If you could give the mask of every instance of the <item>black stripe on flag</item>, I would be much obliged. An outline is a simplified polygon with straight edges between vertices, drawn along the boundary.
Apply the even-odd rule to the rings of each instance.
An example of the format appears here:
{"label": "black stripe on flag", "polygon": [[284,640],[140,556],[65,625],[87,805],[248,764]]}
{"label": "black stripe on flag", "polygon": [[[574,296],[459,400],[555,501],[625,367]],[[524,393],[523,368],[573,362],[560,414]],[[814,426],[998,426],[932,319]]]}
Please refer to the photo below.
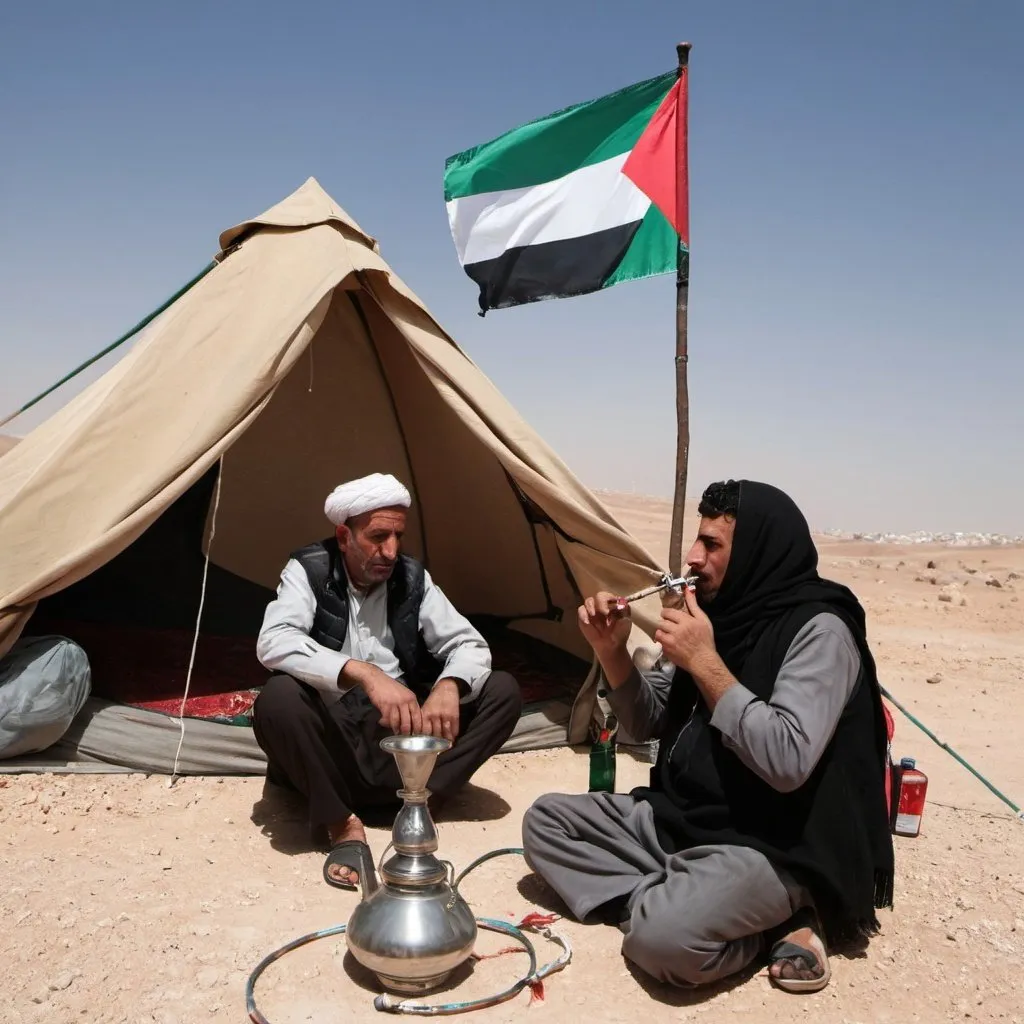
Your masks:
{"label": "black stripe on flag", "polygon": [[481,316],[489,309],[502,308],[552,298],[570,297],[600,290],[623,258],[642,222],[639,220],[579,237],[513,248],[493,259],[465,265],[464,270],[479,286]]}

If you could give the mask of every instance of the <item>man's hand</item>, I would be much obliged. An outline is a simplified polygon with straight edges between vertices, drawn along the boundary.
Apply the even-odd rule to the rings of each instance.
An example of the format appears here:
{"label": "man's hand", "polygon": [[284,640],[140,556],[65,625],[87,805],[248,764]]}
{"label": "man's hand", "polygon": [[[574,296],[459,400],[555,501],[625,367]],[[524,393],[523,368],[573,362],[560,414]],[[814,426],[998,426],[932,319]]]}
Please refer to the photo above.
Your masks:
{"label": "man's hand", "polygon": [[459,734],[460,712],[459,691],[457,682],[453,679],[443,678],[436,683],[421,708],[423,734],[449,739],[453,744]]}
{"label": "man's hand", "polygon": [[581,631],[597,656],[608,684],[614,689],[622,685],[633,671],[633,664],[626,647],[632,626],[629,608],[619,611],[615,606],[616,596],[608,592],[600,592],[586,600],[578,610],[578,623]]}
{"label": "man's hand", "polygon": [[422,728],[421,710],[415,695],[411,690],[389,676],[375,665],[350,659],[342,671],[342,676],[345,680],[362,686],[372,704],[381,713],[381,724],[390,728],[396,734],[421,734]]}
{"label": "man's hand", "polygon": [[661,644],[665,655],[673,663],[694,676],[700,674],[701,667],[709,665],[709,659],[717,660],[713,627],[708,617],[699,606],[693,589],[687,586],[684,597],[684,604],[681,609],[663,608],[660,628],[655,633],[655,641]]}
{"label": "man's hand", "polygon": [[587,599],[578,609],[578,620],[581,631],[590,645],[599,655],[612,652],[619,648],[624,649],[631,631],[631,619],[628,606],[624,611],[618,611],[614,605],[616,598],[612,593],[602,591]]}

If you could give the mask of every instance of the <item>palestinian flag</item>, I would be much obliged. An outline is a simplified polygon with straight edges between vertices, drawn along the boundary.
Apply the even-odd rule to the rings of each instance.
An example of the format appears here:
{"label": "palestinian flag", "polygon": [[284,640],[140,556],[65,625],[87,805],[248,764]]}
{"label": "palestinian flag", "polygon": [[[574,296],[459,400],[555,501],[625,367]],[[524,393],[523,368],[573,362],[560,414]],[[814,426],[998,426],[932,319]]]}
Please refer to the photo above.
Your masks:
{"label": "palestinian flag", "polygon": [[675,271],[679,244],[688,244],[686,144],[686,70],[671,72],[531,122],[447,159],[444,178],[445,197],[452,234],[460,261],[469,277],[479,285],[481,312],[540,300],[590,293],[621,282]]}

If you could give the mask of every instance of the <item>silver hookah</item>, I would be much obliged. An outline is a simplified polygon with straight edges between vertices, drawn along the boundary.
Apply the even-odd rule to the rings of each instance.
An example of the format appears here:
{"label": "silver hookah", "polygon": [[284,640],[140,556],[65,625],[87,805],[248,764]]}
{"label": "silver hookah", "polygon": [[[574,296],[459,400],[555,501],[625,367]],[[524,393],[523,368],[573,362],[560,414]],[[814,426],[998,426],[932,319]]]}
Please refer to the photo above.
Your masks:
{"label": "silver hookah", "polygon": [[472,955],[477,935],[477,925],[472,912],[455,887],[453,865],[434,856],[438,846],[437,831],[429,811],[427,783],[439,754],[451,748],[451,740],[429,736],[392,736],[381,740],[380,747],[394,756],[404,785],[396,793],[403,801],[392,828],[393,855],[380,866],[382,885],[374,886],[373,878],[360,879],[363,897],[349,919],[345,933],[348,947],[356,961],[375,973],[385,989],[403,993],[423,993],[439,987],[452,971]]}

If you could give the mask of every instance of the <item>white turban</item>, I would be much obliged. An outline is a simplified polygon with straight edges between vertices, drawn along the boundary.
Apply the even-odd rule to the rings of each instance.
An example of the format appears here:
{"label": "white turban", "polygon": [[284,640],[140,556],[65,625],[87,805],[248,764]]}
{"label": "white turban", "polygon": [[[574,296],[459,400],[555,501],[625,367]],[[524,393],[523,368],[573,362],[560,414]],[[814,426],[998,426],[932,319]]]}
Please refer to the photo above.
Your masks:
{"label": "white turban", "polygon": [[345,483],[336,488],[326,499],[324,511],[328,519],[337,526],[345,523],[347,519],[381,508],[396,506],[411,507],[411,497],[409,491],[393,475],[375,473],[362,478]]}

